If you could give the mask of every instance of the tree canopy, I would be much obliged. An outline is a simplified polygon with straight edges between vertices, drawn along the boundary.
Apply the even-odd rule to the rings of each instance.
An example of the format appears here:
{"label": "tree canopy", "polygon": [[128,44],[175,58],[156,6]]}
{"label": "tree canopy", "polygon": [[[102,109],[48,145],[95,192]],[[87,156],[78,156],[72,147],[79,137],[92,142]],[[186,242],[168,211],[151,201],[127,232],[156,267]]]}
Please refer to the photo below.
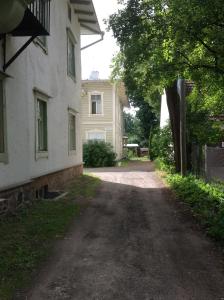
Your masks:
{"label": "tree canopy", "polygon": [[[120,47],[120,52],[114,63],[114,76],[121,76],[127,87],[129,95],[135,102],[147,101],[157,114],[159,100],[158,93],[162,93],[164,87],[166,91],[174,140],[174,146],[177,154],[179,133],[178,129],[179,99],[176,90],[176,78],[185,78],[194,82],[194,92],[191,99],[189,112],[201,115],[201,124],[208,119],[208,114],[219,114],[223,112],[224,72],[224,7],[223,0],[123,0],[123,9],[110,16],[109,24]],[[192,122],[189,128],[194,129],[193,123],[197,124],[197,120],[193,118],[187,118]],[[195,130],[196,140],[198,135]]]}

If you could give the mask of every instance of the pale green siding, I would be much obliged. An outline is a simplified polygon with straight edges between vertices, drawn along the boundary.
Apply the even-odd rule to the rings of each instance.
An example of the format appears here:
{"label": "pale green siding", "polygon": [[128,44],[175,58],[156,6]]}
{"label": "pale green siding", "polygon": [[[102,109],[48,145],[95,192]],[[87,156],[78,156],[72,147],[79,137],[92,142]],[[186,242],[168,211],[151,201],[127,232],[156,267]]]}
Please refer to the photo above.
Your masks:
{"label": "pale green siding", "polygon": [[94,131],[105,132],[106,140],[106,142],[111,143],[109,144],[113,145],[113,131],[112,124],[90,124],[84,125],[83,123],[82,128],[82,135],[83,143],[87,142],[87,133],[91,131]]}
{"label": "pale green siding", "polygon": [[[98,83],[94,82],[90,82],[88,83],[84,83],[82,86],[83,94],[81,102],[82,102],[82,122],[111,122],[113,121],[112,112],[113,109],[112,96],[113,85],[109,82],[100,82]],[[98,92],[102,93],[102,115],[91,115],[90,112],[90,94],[93,92]]]}
{"label": "pale green siding", "polygon": [[[117,154],[118,159],[122,158],[123,148],[122,142],[123,138],[123,107],[118,96],[118,91],[112,83],[108,80],[97,80],[95,81],[83,81],[82,86],[82,108],[81,112],[82,118],[82,139],[83,143],[87,142],[88,136],[88,132],[97,132],[105,134],[105,141],[109,143],[113,146],[114,150]],[[101,94],[102,100],[102,115],[91,114],[91,93],[97,94],[97,92]]]}

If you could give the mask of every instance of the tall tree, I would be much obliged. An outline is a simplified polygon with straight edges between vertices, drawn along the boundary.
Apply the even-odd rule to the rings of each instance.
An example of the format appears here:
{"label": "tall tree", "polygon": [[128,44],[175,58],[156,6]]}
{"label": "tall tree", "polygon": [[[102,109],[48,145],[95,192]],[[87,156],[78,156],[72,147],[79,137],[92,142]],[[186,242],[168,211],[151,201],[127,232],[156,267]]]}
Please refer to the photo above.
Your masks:
{"label": "tall tree", "polygon": [[121,52],[118,59],[123,78],[132,95],[134,86],[141,89],[143,95],[153,99],[152,95],[157,91],[161,92],[164,87],[166,91],[169,112],[174,142],[176,167],[177,171],[180,169],[179,144],[179,99],[176,90],[176,79],[180,76],[194,81],[196,88],[203,90],[210,81],[222,84],[224,72],[224,25],[223,21],[224,9],[222,0],[188,0],[184,1],[180,0],[126,0],[128,1],[120,1],[125,5],[123,9],[110,17],[109,24],[120,46]]}

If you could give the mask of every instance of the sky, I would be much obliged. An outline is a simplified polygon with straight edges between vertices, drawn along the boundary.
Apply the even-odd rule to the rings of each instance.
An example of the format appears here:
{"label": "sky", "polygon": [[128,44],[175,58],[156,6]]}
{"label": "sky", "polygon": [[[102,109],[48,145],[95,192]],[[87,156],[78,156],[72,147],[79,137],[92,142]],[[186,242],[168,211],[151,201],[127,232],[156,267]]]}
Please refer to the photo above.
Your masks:
{"label": "sky", "polygon": [[[110,15],[117,11],[118,7],[117,0],[93,0],[93,2],[99,22],[101,30],[105,32],[104,39],[103,41],[82,51],[82,79],[88,79],[90,75],[91,71],[99,71],[99,79],[108,79],[111,72],[110,68],[112,59],[114,54],[116,54],[119,50],[115,40],[112,36],[112,32],[106,32],[106,26],[104,23],[104,19],[108,19],[109,15]],[[99,36],[95,35],[94,36],[82,37],[82,47],[90,43],[99,39]]]}
{"label": "sky", "polygon": [[[99,71],[99,79],[109,79],[111,72],[112,57],[120,50],[115,41],[111,32],[106,31],[106,26],[104,20],[109,18],[109,16],[117,11],[120,6],[117,4],[117,0],[93,0],[93,2],[99,22],[101,30],[105,32],[104,40],[82,51],[82,79],[89,79],[90,75],[92,71]],[[99,39],[99,36],[94,35],[92,36],[82,36],[82,47],[86,45]],[[132,107],[128,108],[125,108],[125,112],[135,115],[137,110]]]}

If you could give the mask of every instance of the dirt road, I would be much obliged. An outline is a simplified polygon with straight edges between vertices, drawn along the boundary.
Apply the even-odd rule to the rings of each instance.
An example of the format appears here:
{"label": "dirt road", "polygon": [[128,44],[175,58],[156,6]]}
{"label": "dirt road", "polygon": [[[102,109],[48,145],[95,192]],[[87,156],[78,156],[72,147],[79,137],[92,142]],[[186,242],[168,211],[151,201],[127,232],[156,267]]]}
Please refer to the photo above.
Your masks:
{"label": "dirt road", "polygon": [[171,194],[164,186],[153,170],[152,163],[134,163],[130,168],[115,168],[91,170],[103,180],[102,185],[97,196],[79,219],[74,223],[74,227],[64,240],[59,243],[48,265],[44,267],[35,285],[28,295],[27,300],[63,300],[67,299],[82,300],[178,300],[186,299],[205,300],[224,299],[224,274],[221,254],[215,249],[214,244],[203,235],[181,205],[176,203]]}

